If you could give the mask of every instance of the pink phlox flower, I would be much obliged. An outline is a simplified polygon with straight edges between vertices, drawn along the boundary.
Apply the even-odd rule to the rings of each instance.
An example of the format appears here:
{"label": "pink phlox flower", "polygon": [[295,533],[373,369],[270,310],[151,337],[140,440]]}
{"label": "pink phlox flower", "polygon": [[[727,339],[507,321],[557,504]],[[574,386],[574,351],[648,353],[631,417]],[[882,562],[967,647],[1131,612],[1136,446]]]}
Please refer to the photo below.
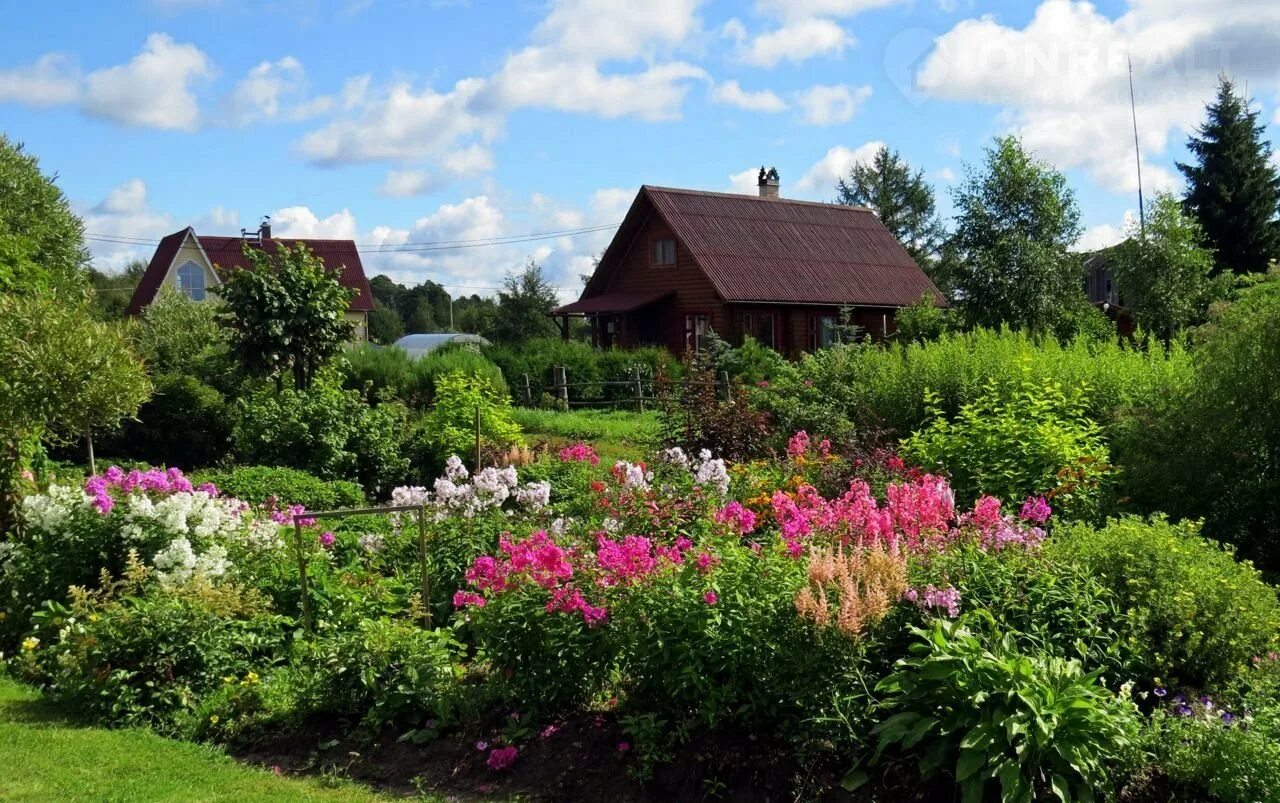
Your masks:
{"label": "pink phlox flower", "polygon": [[652,543],[648,538],[634,535],[626,536],[620,543],[600,534],[597,539],[596,561],[602,572],[598,582],[604,586],[629,585],[653,572],[657,563],[657,558],[652,548]]}
{"label": "pink phlox flower", "polygon": [[708,590],[703,597],[705,603],[710,606],[717,604],[718,600],[718,596],[715,591]]}
{"label": "pink phlox flower", "polygon": [[754,512],[743,506],[740,502],[732,501],[717,512],[715,518],[718,523],[729,524],[738,534],[743,535],[750,533],[755,529],[756,517]]}
{"label": "pink phlox flower", "polygon": [[1048,520],[1052,513],[1052,509],[1043,496],[1037,496],[1033,497],[1028,497],[1022,506],[1019,515],[1021,519],[1032,522],[1036,524],[1043,524]]}
{"label": "pink phlox flower", "polygon": [[806,431],[800,430],[793,434],[788,441],[787,448],[787,455],[792,458],[804,456],[808,452],[811,442],[810,437]]}
{"label": "pink phlox flower", "polygon": [[460,590],[454,593],[453,602],[454,607],[459,609],[465,607],[471,606],[478,607],[485,607],[486,603],[486,599],[478,593]]}
{"label": "pink phlox flower", "polygon": [[940,589],[930,583],[921,593],[915,589],[910,589],[904,594],[904,598],[913,603],[922,610],[940,612],[951,618],[958,616],[961,599],[960,591],[952,586]]}
{"label": "pink phlox flower", "polygon": [[495,748],[490,752],[486,762],[489,769],[496,771],[500,771],[508,769],[516,761],[519,751],[517,747],[513,746],[508,746],[500,748]]}
{"label": "pink phlox flower", "polygon": [[326,531],[319,536],[319,541],[322,547],[326,549],[332,548],[336,540],[336,537],[334,533],[330,531]]}
{"label": "pink phlox flower", "polygon": [[562,462],[586,462],[592,465],[599,465],[600,459],[593,447],[584,443],[578,443],[571,446],[566,447],[560,450],[559,457]]}
{"label": "pink phlox flower", "polygon": [[704,574],[710,571],[712,567],[719,563],[719,558],[704,550],[697,555],[696,562],[697,570]]}

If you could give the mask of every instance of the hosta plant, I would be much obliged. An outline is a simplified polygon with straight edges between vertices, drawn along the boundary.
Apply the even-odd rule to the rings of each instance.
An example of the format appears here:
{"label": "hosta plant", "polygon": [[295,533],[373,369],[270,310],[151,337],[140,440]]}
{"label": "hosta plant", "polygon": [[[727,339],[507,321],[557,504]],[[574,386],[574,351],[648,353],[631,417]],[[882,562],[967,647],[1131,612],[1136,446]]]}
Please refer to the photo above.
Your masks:
{"label": "hosta plant", "polygon": [[[1048,794],[1063,802],[1092,800],[1111,785],[1110,769],[1126,757],[1135,739],[1135,708],[1104,689],[1096,672],[1086,674],[1077,661],[1020,653],[1008,634],[987,645],[969,626],[980,621],[994,627],[994,618],[984,610],[955,621],[937,620],[927,629],[913,629],[917,640],[888,676],[877,685],[887,717],[874,729],[879,741],[870,763],[892,751],[916,760],[925,778],[944,773],[953,777],[964,803],[979,803],[997,790],[1002,803],[1029,803]],[[854,768],[845,785],[856,786],[868,779],[864,769]]]}

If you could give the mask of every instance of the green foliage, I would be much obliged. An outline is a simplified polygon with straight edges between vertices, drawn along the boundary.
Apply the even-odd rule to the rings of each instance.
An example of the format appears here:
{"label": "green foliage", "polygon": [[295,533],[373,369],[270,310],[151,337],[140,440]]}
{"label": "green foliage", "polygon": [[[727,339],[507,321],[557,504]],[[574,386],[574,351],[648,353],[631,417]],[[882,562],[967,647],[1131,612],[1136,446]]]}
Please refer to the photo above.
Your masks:
{"label": "green foliage", "polygon": [[726,372],[731,378],[748,385],[756,385],[763,382],[769,382],[782,371],[786,363],[782,355],[770,348],[761,344],[749,335],[744,337],[741,345],[737,347],[726,347],[714,357],[715,366],[717,370]]}
{"label": "green foliage", "polygon": [[1280,632],[1280,609],[1275,590],[1266,585],[1252,565],[1237,562],[1231,551],[1200,537],[1197,523],[1171,523],[1159,516],[1148,521],[1135,517],[1123,517],[1099,529],[1080,524],[1057,530],[1047,547],[1054,556],[1078,562],[1112,590],[1133,619],[1138,657],[1150,674],[1167,682],[1179,681],[1195,685],[1229,684],[1237,680],[1255,656],[1264,655],[1275,646]]}
{"label": "green foliage", "polygon": [[207,376],[211,371],[204,370],[226,347],[217,319],[217,309],[215,304],[193,301],[184,294],[167,287],[162,289],[155,300],[143,310],[139,324],[131,333],[138,353],[153,372],[194,373]]}
{"label": "green foliage", "polygon": [[600,441],[641,446],[650,445],[658,440],[660,423],[658,413],[654,411],[644,412],[582,409],[563,412],[556,410],[516,408],[512,412],[514,420],[529,434],[545,435],[575,442],[585,442],[598,446]]}
{"label": "green foliage", "polygon": [[23,147],[0,133],[0,293],[17,293],[28,295],[57,291],[65,297],[84,298],[87,287],[85,268],[89,261],[89,253],[84,244],[82,221],[72,212],[69,202],[51,178],[41,172],[36,157],[24,151]]}
{"label": "green foliage", "polygon": [[120,320],[125,318],[125,311],[139,282],[148,265],[147,261],[140,259],[131,259],[121,273],[106,273],[99,271],[91,266],[88,270],[90,284],[93,290],[92,303],[97,318],[101,320]]}
{"label": "green foliage", "polygon": [[1162,709],[1152,714],[1146,735],[1147,748],[1155,756],[1155,765],[1173,788],[1160,791],[1169,796],[1162,799],[1173,800],[1171,793],[1182,793],[1177,799],[1188,801],[1215,800],[1224,803],[1255,803],[1280,800],[1280,723],[1272,709],[1246,723],[1239,720],[1227,725],[1216,710],[1184,717]]}
{"label": "green foliage", "polygon": [[822,350],[788,366],[766,391],[755,393],[756,400],[775,414],[783,431],[807,430],[811,434],[835,437],[885,428],[904,435],[926,424],[930,416],[925,391],[936,393],[936,403],[949,417],[957,414],[961,406],[982,396],[993,382],[1003,398],[1009,398],[1024,384],[1024,371],[1067,388],[1088,386],[1087,411],[1089,418],[1108,427],[1124,408],[1145,408],[1171,396],[1191,381],[1191,356],[1176,343],[1169,349],[1138,350],[1123,346],[1114,340],[1075,339],[1065,345],[1052,338],[1037,338],[1023,332],[980,330],[950,334],[925,344],[894,344],[888,347],[840,346]]}
{"label": "green foliage", "polygon": [[946,234],[941,218],[937,216],[933,188],[926,182],[922,168],[912,172],[911,167],[897,152],[882,146],[869,163],[859,162],[854,164],[847,179],[839,178],[837,185],[837,201],[842,204],[867,207],[875,211],[877,217],[923,269],[929,271],[936,259]]}
{"label": "green foliage", "polygon": [[342,391],[331,378],[321,377],[306,391],[287,388],[279,393],[265,387],[237,401],[232,415],[234,453],[240,463],[293,467],[307,471],[327,480],[345,479],[357,481],[372,497],[382,496],[405,477],[409,462],[399,452],[405,437],[405,410],[394,403],[369,407],[357,391]]}
{"label": "green foliage", "polygon": [[222,495],[228,495],[253,504],[262,505],[273,497],[280,505],[299,504],[310,510],[328,510],[363,506],[366,500],[363,490],[356,483],[340,480],[324,480],[297,469],[263,466],[239,466],[228,469],[201,472],[191,477],[194,484],[209,482],[214,484]]}
{"label": "green foliage", "polygon": [[1086,416],[1087,387],[1080,387],[1069,393],[1053,380],[1034,381],[1029,377],[1007,400],[992,382],[984,394],[961,407],[954,420],[948,419],[932,392],[925,395],[933,407],[934,421],[901,442],[903,456],[928,469],[940,467],[950,474],[958,500],[968,504],[984,493],[1015,503],[1035,495],[1045,495],[1059,515],[1072,519],[1095,519],[1104,511],[1112,473],[1108,451],[1101,438],[1100,427]]}
{"label": "green foliage", "polygon": [[955,329],[956,325],[954,313],[951,309],[939,306],[935,299],[928,294],[924,294],[918,301],[898,310],[895,317],[896,328],[895,337],[900,342],[925,342],[934,340]]}
{"label": "green foliage", "polygon": [[996,326],[1005,323],[1039,332],[1050,331],[1057,322],[1063,303],[1079,289],[1079,259],[1067,251],[1081,235],[1080,212],[1064,175],[1026,151],[1018,138],[1008,136],[996,138],[981,168],[966,167],[966,180],[952,192],[956,212],[956,230],[949,241],[944,280],[961,294],[963,313],[971,325]]}
{"label": "green foliage", "polygon": [[1021,652],[1008,634],[987,645],[961,621],[936,620],[928,629],[912,629],[917,639],[910,648],[910,657],[899,660],[893,673],[876,686],[889,717],[877,726],[877,757],[892,748],[916,757],[925,778],[946,772],[956,780],[964,803],[996,798],[1005,803],[1028,803],[1051,794],[1064,803],[1095,799],[1095,793],[1112,787],[1111,765],[1128,753],[1136,739],[1136,709],[1110,694],[1099,682],[1099,672],[1085,673],[1078,661]]}
{"label": "green foliage", "polygon": [[372,401],[398,399],[414,409],[424,409],[435,401],[437,379],[445,373],[461,372],[482,378],[491,384],[495,392],[506,394],[507,388],[501,369],[487,358],[479,349],[469,345],[449,345],[434,350],[415,359],[399,348],[374,348],[366,346],[347,351],[338,366],[343,375],[345,387],[358,390],[369,389]]}
{"label": "green foliage", "polygon": [[1136,323],[1168,340],[1177,331],[1201,319],[1209,302],[1210,283],[1208,278],[1213,266],[1213,254],[1200,245],[1204,240],[1204,233],[1197,221],[1183,212],[1181,203],[1170,194],[1160,194],[1147,205],[1145,240],[1136,224],[1131,223],[1126,233],[1127,239],[1115,248],[1112,264],[1118,287],[1122,290],[1126,307],[1132,310]]}
{"label": "green foliage", "polygon": [[[631,349],[598,350],[583,342],[563,340],[557,337],[532,340],[519,346],[499,346],[487,350],[487,356],[500,367],[517,399],[522,395],[523,375],[529,374],[531,386],[553,387],[553,367],[565,366],[571,401],[594,401],[635,399],[633,380],[638,367],[646,395],[653,396],[653,383],[658,377],[677,378],[681,371],[681,364],[663,349],[651,347]],[[601,382],[628,383],[604,386],[593,384]],[[535,388],[535,403],[539,395]]]}
{"label": "green foliage", "polygon": [[377,302],[368,316],[368,323],[369,337],[372,342],[389,346],[405,334],[404,324],[398,314],[393,310]]}
{"label": "green foliage", "polygon": [[1078,340],[1115,343],[1118,335],[1115,325],[1100,308],[1091,303],[1083,292],[1072,292],[1064,301],[1058,318],[1053,328],[1053,332],[1058,339],[1064,342]]}
{"label": "green foliage", "polygon": [[175,716],[191,708],[199,696],[222,685],[225,677],[241,677],[254,670],[261,671],[281,651],[289,623],[285,618],[272,614],[260,596],[247,589],[196,586],[168,589],[152,584],[143,592],[134,567],[129,578],[98,594],[82,595],[68,607],[51,602],[33,618],[32,636],[40,640],[41,648],[24,652],[16,666],[24,679],[38,684],[50,697],[98,720],[123,724],[147,724],[163,729],[171,726]]}
{"label": "green foliage", "polygon": [[487,380],[462,372],[451,372],[438,377],[436,388],[436,405],[425,418],[424,433],[432,453],[441,465],[449,455],[474,455],[476,448],[476,421],[479,414],[480,440],[481,449],[491,453],[502,452],[523,442],[519,425],[512,418],[510,399],[504,394],[497,392]]}
{"label": "green foliage", "polygon": [[24,297],[0,292],[0,390],[0,534],[17,525],[16,514],[22,475],[40,438],[71,438],[92,429],[113,427],[134,413],[152,390],[141,365],[131,353],[118,327],[93,320],[85,299],[48,292]]}
{"label": "green foliage", "polygon": [[187,469],[210,465],[223,458],[230,448],[230,416],[225,398],[220,392],[190,375],[182,373],[164,373],[154,377],[155,394],[138,409],[136,420],[125,421],[120,430],[98,439],[98,448],[102,453],[129,458],[150,464],[177,466]]}
{"label": "green foliage", "polygon": [[1274,390],[1280,386],[1280,272],[1240,292],[1238,300],[1220,309],[1209,325],[1201,328],[1199,345],[1194,353],[1194,379],[1178,392],[1127,417],[1117,436],[1116,455],[1126,464],[1125,491],[1142,511],[1164,511],[1176,518],[1203,518],[1208,535],[1238,545],[1242,553],[1270,569],[1280,567],[1280,504],[1280,398]]}
{"label": "green foliage", "polygon": [[660,408],[662,419],[662,438],[667,445],[680,447],[693,455],[706,448],[713,454],[734,461],[742,461],[765,456],[770,453],[777,439],[770,414],[753,406],[747,390],[739,383],[731,383],[724,398],[721,397],[721,385],[710,367],[695,361],[686,368],[686,379],[664,389]]}
{"label": "green foliage", "polygon": [[219,312],[218,321],[224,328],[233,354],[250,376],[278,377],[292,371],[295,389],[306,389],[329,359],[338,353],[353,334],[353,324],[344,317],[355,291],[340,285],[336,276],[301,243],[295,249],[278,243],[274,253],[245,245],[249,269],[236,269],[226,276],[217,293],[226,304]]}
{"label": "green foliage", "polygon": [[1265,125],[1259,122],[1260,110],[1251,107],[1247,98],[1237,92],[1233,82],[1224,76],[1220,80],[1215,100],[1207,106],[1207,120],[1188,141],[1187,147],[1195,159],[1193,164],[1177,164],[1187,180],[1186,207],[1198,220],[1205,236],[1205,244],[1213,251],[1218,270],[1240,273],[1266,271],[1270,262],[1280,259],[1280,227],[1276,218],[1280,211],[1280,173],[1271,160],[1271,149],[1265,137]]}
{"label": "green foliage", "polygon": [[498,292],[498,305],[492,333],[496,341],[504,343],[522,343],[534,338],[555,336],[557,329],[549,314],[559,305],[556,290],[544,276],[541,268],[531,259],[520,274],[508,274],[503,280],[503,289]]}

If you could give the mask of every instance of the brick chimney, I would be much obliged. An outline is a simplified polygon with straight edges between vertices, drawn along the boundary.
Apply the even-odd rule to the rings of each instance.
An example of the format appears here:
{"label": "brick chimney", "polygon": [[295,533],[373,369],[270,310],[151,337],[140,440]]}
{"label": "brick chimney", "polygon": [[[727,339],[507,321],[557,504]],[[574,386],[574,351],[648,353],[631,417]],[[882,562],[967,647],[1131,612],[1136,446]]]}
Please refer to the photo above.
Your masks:
{"label": "brick chimney", "polygon": [[762,165],[758,177],[758,184],[759,196],[763,198],[779,198],[780,177],[776,167],[770,167],[767,172]]}
{"label": "brick chimney", "polygon": [[266,240],[271,238],[271,230],[270,217],[264,215],[259,230],[259,236],[260,240]]}

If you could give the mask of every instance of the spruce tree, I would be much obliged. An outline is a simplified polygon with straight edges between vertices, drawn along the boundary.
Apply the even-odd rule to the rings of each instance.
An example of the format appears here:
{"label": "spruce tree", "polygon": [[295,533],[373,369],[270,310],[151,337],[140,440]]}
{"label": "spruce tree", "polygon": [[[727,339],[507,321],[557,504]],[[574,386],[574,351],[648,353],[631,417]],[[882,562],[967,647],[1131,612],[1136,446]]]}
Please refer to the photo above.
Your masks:
{"label": "spruce tree", "polygon": [[1184,201],[1187,211],[1195,216],[1205,233],[1205,245],[1215,251],[1215,270],[1242,273],[1265,271],[1272,260],[1280,259],[1280,175],[1270,161],[1272,148],[1264,138],[1265,126],[1258,121],[1259,112],[1249,108],[1248,100],[1236,90],[1232,81],[1222,76],[1214,101],[1207,106],[1207,120],[1188,141],[1188,148],[1195,157],[1194,164],[1177,164],[1189,183]]}
{"label": "spruce tree", "polygon": [[842,204],[869,207],[922,268],[928,272],[936,260],[945,235],[944,227],[936,212],[933,188],[925,181],[923,170],[912,172],[911,167],[897,152],[882,146],[869,164],[854,164],[847,179],[839,179],[837,186],[837,201]]}

